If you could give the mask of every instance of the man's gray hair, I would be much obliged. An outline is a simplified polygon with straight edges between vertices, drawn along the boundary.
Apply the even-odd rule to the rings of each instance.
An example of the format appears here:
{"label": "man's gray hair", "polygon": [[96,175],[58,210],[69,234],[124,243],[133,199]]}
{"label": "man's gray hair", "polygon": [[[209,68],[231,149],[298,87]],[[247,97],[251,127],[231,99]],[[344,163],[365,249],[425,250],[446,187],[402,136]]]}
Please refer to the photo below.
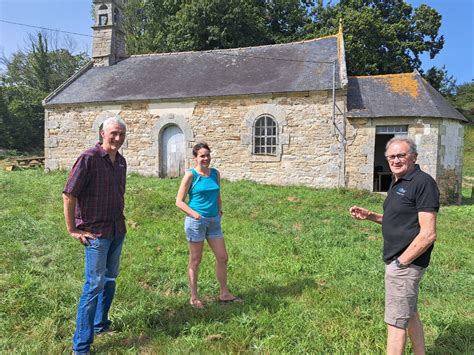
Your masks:
{"label": "man's gray hair", "polygon": [[415,142],[410,138],[404,137],[392,137],[387,143],[385,149],[385,151],[387,151],[390,145],[396,142],[404,142],[408,144],[409,146],[409,152],[416,155],[418,154],[417,151],[417,146]]}
{"label": "man's gray hair", "polygon": [[111,117],[107,119],[102,123],[101,127],[104,131],[107,127],[117,124],[121,126],[125,129],[126,129],[126,124],[124,120],[118,117]]}

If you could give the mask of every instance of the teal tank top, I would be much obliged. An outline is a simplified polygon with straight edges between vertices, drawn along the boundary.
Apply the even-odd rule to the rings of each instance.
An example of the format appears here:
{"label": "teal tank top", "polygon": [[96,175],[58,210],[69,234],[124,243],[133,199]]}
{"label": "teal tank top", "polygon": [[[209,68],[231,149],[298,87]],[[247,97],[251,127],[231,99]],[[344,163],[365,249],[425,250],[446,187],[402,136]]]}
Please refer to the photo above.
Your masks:
{"label": "teal tank top", "polygon": [[214,217],[218,215],[218,199],[220,187],[218,179],[217,170],[213,168],[211,168],[210,176],[200,176],[195,169],[191,170],[193,177],[191,186],[188,192],[189,196],[189,207],[205,217]]}

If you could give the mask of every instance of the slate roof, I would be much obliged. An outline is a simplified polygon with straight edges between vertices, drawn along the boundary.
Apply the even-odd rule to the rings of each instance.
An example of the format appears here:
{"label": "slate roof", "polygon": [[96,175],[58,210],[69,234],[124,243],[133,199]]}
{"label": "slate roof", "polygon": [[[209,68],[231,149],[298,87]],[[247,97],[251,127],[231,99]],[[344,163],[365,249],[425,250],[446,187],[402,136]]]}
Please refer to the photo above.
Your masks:
{"label": "slate roof", "polygon": [[450,118],[463,121],[467,121],[464,116],[451,106],[442,95],[437,92],[429,83],[425,81],[416,70],[412,73],[359,77],[349,77],[348,90],[348,108],[347,117],[417,117]]}
{"label": "slate roof", "polygon": [[333,73],[332,61],[337,61],[336,72],[336,88],[343,86],[339,77],[338,39],[337,35],[323,38],[293,43],[233,49],[195,52],[183,52],[132,56],[111,66],[103,67],[86,67],[45,99],[45,105],[145,100],[161,100],[255,94],[328,90],[332,89]]}

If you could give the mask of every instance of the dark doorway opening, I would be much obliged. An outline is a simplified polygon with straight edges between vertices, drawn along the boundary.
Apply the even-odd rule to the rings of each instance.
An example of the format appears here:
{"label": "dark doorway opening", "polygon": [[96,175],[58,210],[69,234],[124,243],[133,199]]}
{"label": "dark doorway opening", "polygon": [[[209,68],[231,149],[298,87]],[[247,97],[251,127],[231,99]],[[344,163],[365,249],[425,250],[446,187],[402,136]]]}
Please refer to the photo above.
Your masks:
{"label": "dark doorway opening", "polygon": [[378,191],[384,192],[388,191],[392,179],[392,175],[387,161],[385,157],[385,148],[387,143],[390,139],[394,137],[394,134],[376,134],[375,141],[374,166],[374,182],[373,191]]}
{"label": "dark doorway opening", "polygon": [[374,186],[373,191],[380,191],[385,192],[389,189],[392,179],[392,174],[385,156],[385,148],[388,141],[395,136],[403,137],[408,135],[408,125],[394,125],[392,126],[377,126],[376,130],[374,156]]}

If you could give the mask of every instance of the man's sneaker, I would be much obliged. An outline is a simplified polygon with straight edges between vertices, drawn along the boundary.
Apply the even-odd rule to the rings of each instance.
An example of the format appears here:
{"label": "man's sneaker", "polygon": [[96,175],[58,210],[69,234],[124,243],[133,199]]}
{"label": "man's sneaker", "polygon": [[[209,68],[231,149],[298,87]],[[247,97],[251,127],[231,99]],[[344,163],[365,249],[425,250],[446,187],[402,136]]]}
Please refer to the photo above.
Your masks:
{"label": "man's sneaker", "polygon": [[97,331],[94,335],[96,336],[109,335],[114,335],[118,334],[118,332],[113,330],[109,328],[106,329],[98,332]]}

